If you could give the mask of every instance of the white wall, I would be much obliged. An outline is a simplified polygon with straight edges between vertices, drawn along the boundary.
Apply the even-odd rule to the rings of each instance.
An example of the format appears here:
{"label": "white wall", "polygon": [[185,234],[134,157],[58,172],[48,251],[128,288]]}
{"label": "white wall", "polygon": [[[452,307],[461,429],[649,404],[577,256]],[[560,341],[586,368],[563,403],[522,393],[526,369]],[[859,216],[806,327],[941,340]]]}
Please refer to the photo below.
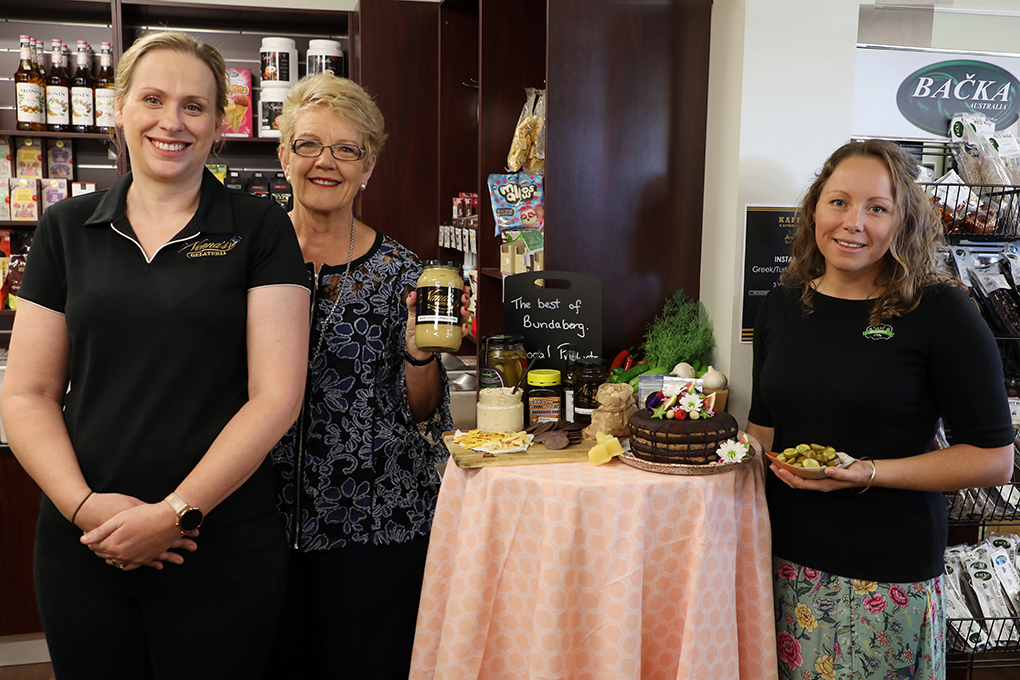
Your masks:
{"label": "white wall", "polygon": [[713,6],[704,227],[702,258],[701,297],[713,321],[717,346],[714,363],[731,379],[728,409],[744,425],[749,406],[752,354],[750,344],[740,344],[742,289],[741,275],[744,205],[796,205],[825,158],[849,138],[853,91],[854,64],[860,0],[715,0]]}

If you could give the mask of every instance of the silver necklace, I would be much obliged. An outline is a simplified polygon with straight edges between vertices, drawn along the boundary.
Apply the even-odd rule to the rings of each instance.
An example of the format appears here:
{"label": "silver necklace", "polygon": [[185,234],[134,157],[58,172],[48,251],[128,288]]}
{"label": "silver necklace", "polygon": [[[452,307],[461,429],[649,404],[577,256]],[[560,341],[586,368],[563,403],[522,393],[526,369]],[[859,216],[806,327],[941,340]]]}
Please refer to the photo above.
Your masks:
{"label": "silver necklace", "polygon": [[[323,323],[318,342],[314,353],[309,363],[310,368],[320,354],[325,334],[328,326],[332,319],[336,309],[342,298],[344,297],[349,277],[353,255],[354,242],[355,220],[352,212],[351,225],[351,234],[349,248],[348,259],[343,279],[337,296],[326,318]],[[321,272],[321,264],[319,270],[316,274],[315,284],[317,289],[319,281],[319,272]],[[314,308],[312,311],[312,321],[314,324]]]}

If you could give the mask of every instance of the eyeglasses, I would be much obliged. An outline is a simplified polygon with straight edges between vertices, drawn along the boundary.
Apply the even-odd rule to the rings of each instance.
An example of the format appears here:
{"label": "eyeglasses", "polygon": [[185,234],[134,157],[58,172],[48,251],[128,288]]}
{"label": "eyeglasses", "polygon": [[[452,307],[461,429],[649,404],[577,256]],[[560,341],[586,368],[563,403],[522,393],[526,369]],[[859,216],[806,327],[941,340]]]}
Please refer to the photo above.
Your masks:
{"label": "eyeglasses", "polygon": [[[366,154],[366,150],[356,145],[348,143],[338,143],[328,147],[332,155],[336,160],[349,162],[362,160]],[[296,139],[291,143],[291,150],[297,155],[310,158],[319,157],[326,146],[320,142],[310,140]]]}

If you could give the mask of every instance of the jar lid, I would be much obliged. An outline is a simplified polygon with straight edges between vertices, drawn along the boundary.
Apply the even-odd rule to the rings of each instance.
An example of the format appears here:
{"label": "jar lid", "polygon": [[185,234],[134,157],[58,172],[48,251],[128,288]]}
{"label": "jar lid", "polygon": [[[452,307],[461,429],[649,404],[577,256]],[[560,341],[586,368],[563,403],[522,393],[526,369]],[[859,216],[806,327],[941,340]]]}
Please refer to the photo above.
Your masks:
{"label": "jar lid", "polygon": [[289,49],[295,49],[296,43],[294,39],[285,37],[263,37],[261,44],[262,48],[279,47],[283,47]]}
{"label": "jar lid", "polygon": [[483,336],[483,344],[494,345],[509,345],[518,344],[523,345],[523,341],[524,339],[522,335],[504,334],[498,334],[500,335]]}
{"label": "jar lid", "polygon": [[559,370],[551,369],[534,369],[529,371],[527,380],[529,385],[538,386],[546,386],[559,385],[561,381],[561,375]]}
{"label": "jar lid", "polygon": [[429,260],[424,263],[424,267],[447,267],[456,269],[459,271],[461,267],[460,263],[454,261],[438,260]]}

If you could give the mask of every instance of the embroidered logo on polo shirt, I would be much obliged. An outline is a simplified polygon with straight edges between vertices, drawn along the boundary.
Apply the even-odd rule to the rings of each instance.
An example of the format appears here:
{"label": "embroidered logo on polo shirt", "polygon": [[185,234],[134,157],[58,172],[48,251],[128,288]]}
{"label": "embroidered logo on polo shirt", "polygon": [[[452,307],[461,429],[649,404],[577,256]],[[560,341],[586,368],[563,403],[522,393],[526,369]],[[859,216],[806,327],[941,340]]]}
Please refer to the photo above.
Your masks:
{"label": "embroidered logo on polo shirt", "polygon": [[863,331],[862,335],[867,338],[874,340],[888,340],[893,338],[895,334],[892,327],[886,324],[881,325],[870,326]]}
{"label": "embroidered logo on polo shirt", "polygon": [[241,236],[235,236],[229,240],[217,242],[216,241],[204,240],[186,244],[182,246],[179,252],[186,253],[186,257],[193,258],[211,256],[224,256],[238,244],[241,240]]}

